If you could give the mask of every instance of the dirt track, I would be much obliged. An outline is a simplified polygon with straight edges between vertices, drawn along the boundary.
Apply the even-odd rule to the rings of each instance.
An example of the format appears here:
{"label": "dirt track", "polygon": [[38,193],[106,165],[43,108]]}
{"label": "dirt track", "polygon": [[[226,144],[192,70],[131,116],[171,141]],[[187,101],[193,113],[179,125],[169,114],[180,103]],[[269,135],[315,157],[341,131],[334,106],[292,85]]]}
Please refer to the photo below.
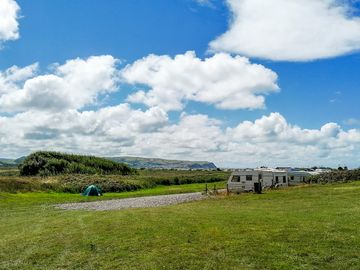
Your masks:
{"label": "dirt track", "polygon": [[102,201],[79,203],[72,203],[60,204],[56,205],[57,208],[67,210],[94,210],[98,211],[123,209],[132,208],[161,207],[159,206],[173,205],[186,202],[193,201],[201,200],[207,197],[199,192],[196,193],[188,193],[182,194],[164,195],[154,196],[142,197],[123,199],[117,199]]}

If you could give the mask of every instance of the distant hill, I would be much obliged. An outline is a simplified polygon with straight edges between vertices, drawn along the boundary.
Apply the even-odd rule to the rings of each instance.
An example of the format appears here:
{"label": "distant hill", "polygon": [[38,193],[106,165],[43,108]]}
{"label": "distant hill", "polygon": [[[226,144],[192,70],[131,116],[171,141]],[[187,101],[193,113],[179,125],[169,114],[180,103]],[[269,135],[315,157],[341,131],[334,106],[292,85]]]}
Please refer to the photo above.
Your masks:
{"label": "distant hill", "polygon": [[129,157],[126,156],[122,157],[105,157],[108,159],[117,162],[128,164],[130,167],[140,169],[140,168],[163,169],[207,169],[205,170],[218,169],[214,163],[205,161],[190,161],[176,160],[172,160],[153,158]]}
{"label": "distant hill", "polygon": [[14,160],[14,163],[18,165],[22,163],[27,157],[28,156],[23,156]]}
{"label": "distant hill", "polygon": [[3,167],[16,167],[24,161],[26,157],[24,156],[17,159],[14,159],[0,158],[0,168]]}
{"label": "distant hill", "polygon": [[10,159],[0,158],[0,167],[13,167],[17,166],[17,163],[16,165],[15,160]]}

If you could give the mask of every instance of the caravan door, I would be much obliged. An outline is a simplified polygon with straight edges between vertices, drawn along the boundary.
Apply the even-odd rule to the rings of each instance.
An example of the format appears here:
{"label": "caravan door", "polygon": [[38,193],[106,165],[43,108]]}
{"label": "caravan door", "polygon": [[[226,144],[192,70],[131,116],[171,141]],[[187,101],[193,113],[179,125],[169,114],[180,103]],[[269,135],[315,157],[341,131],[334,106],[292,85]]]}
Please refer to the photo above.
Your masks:
{"label": "caravan door", "polygon": [[253,191],[254,189],[254,183],[258,181],[257,176],[252,173],[248,172],[248,173],[245,174],[247,175],[241,176],[245,178],[245,190],[248,191]]}
{"label": "caravan door", "polygon": [[273,173],[271,172],[264,172],[262,173],[263,183],[263,187],[269,187],[273,186],[274,182]]}

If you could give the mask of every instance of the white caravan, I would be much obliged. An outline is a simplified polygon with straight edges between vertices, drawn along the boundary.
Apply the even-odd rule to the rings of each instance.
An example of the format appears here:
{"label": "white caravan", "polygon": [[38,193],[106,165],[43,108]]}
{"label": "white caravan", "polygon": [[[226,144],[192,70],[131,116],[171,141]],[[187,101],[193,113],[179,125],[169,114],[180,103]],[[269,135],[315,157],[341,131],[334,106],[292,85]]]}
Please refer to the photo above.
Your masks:
{"label": "white caravan", "polygon": [[289,171],[288,173],[289,183],[292,185],[296,185],[298,184],[307,182],[310,176],[318,174],[317,172],[299,171]]}
{"label": "white caravan", "polygon": [[261,183],[262,188],[271,187],[280,187],[289,185],[288,180],[287,172],[282,170],[262,169],[246,169],[244,170],[238,170],[233,172],[229,178],[228,183],[228,190],[231,192],[237,192],[237,193],[245,191],[254,191],[254,183]]}

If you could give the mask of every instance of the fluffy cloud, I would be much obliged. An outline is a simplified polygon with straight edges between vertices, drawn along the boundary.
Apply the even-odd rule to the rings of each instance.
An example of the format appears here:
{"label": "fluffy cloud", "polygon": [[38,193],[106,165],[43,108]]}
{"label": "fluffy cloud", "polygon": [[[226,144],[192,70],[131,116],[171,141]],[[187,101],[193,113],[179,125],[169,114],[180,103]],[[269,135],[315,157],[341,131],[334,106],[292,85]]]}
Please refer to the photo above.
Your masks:
{"label": "fluffy cloud", "polygon": [[17,91],[19,89],[19,85],[29,78],[34,77],[38,69],[38,62],[23,68],[20,68],[16,66],[12,66],[12,67],[3,72],[0,71],[0,95]]}
{"label": "fluffy cloud", "polygon": [[237,126],[236,128],[229,130],[234,141],[242,141],[264,143],[276,141],[291,143],[295,143],[299,145],[316,144],[325,140],[334,139],[338,139],[340,134],[343,132],[338,124],[334,123],[327,123],[318,130],[301,129],[300,127],[290,125],[283,116],[278,113],[272,113],[268,116],[265,116],[253,122],[245,121]]}
{"label": "fluffy cloud", "polygon": [[116,67],[117,60],[111,56],[107,55],[103,56],[94,56],[87,59],[76,59],[70,60],[62,65],[55,65],[51,74],[35,76],[37,68],[37,64],[32,65],[24,68],[13,67],[0,74],[0,111],[7,112],[14,112],[25,111],[30,109],[47,110],[55,110],[78,109],[88,104],[94,103],[100,94],[116,91],[118,78],[118,71]]}
{"label": "fluffy cloud", "polygon": [[[209,160],[223,166],[242,167],[264,165],[329,165],[336,166],[340,163],[350,166],[360,166],[355,162],[360,159],[360,130],[356,129],[345,131],[337,123],[328,123],[317,129],[306,129],[292,125],[279,113],[273,113],[251,122],[246,120],[234,127],[226,127],[225,123],[202,114],[193,115],[182,112],[178,121],[169,118],[166,111],[182,108],[187,99],[207,103],[223,108],[255,108],[263,106],[263,95],[277,90],[276,74],[260,65],[252,65],[247,58],[219,54],[204,60],[196,58],[193,52],[171,58],[166,56],[149,56],[126,67],[120,72],[116,67],[117,60],[110,56],[101,56],[70,60],[62,65],[53,65],[48,74],[40,74],[38,63],[22,68],[14,66],[0,73],[0,112],[10,112],[10,114],[0,114],[0,157],[15,157],[37,150],[53,150],[109,156],[118,155],[131,155],[182,159]],[[91,111],[86,105],[94,105],[100,95],[120,90],[118,86],[120,78],[131,84],[149,86],[150,90],[134,94],[129,99],[142,98],[148,109],[134,109],[128,102]]]}
{"label": "fluffy cloud", "polygon": [[195,101],[210,104],[214,104],[217,108],[226,109],[254,109],[264,107],[265,101],[264,95],[278,91],[279,89],[276,83],[277,79],[277,74],[261,65],[251,64],[247,58],[238,56],[233,57],[228,54],[221,53],[202,60],[196,57],[195,52],[187,52],[187,53],[175,56],[174,58],[164,55],[165,56],[150,55],[131,64],[124,68],[122,75],[124,81],[128,83],[145,87],[150,88],[149,91],[141,90],[129,96],[128,101],[132,102],[143,103],[149,106],[158,106],[168,111],[173,110],[181,110],[184,106],[184,101]]}
{"label": "fluffy cloud", "polygon": [[360,131],[353,129],[345,132],[337,123],[328,123],[324,125],[319,129],[305,129],[289,124],[283,116],[278,113],[272,113],[253,122],[245,121],[234,128],[227,128],[227,134],[229,137],[229,141],[238,146],[244,154],[256,159],[273,163],[275,159],[278,163],[285,164],[309,165],[309,163],[321,165],[322,164],[331,164],[335,167],[339,161],[345,163],[349,156],[354,155],[358,161],[359,155],[353,151],[360,148]]}
{"label": "fluffy cloud", "polygon": [[215,40],[210,43],[211,50],[230,52],[248,56],[274,60],[297,61],[303,61],[333,57],[353,52],[360,49],[360,18],[354,15],[349,1],[329,0],[266,0],[227,0],[232,16],[229,30]]}
{"label": "fluffy cloud", "polygon": [[145,111],[132,109],[129,104],[121,104],[116,106],[103,108],[96,111],[82,111],[70,110],[59,113],[49,113],[45,114],[39,111],[30,111],[7,117],[0,117],[0,142],[1,156],[15,156],[41,149],[46,149],[102,155],[135,155],[139,156],[202,160],[209,160],[223,166],[244,167],[266,165],[290,165],[297,166],[346,164],[353,167],[360,165],[356,162],[360,157],[360,130],[356,129],[345,131],[338,125],[334,123],[328,123],[317,129],[305,129],[289,124],[283,116],[278,113],[273,113],[251,122],[246,120],[234,127],[225,127],[221,121],[212,119],[205,115],[190,115],[183,113],[177,123],[170,123],[165,111],[155,106]]}
{"label": "fluffy cloud", "polygon": [[0,44],[1,46],[1,42],[8,40],[14,40],[19,38],[18,25],[18,13],[20,9],[20,8],[17,3],[13,0],[0,0]]}
{"label": "fluffy cloud", "polygon": [[128,104],[121,104],[116,106],[102,108],[96,111],[86,111],[80,112],[76,110],[68,110],[61,112],[54,112],[44,113],[40,111],[32,111],[32,110],[7,117],[0,117],[0,147],[2,156],[13,156],[17,149],[21,149],[21,152],[29,152],[38,149],[50,149],[73,152],[82,152],[91,154],[95,154],[121,153],[123,147],[129,147],[134,145],[139,135],[144,135],[156,132],[161,128],[168,123],[167,114],[162,110],[155,107],[145,111],[131,109]]}
{"label": "fluffy cloud", "polygon": [[221,122],[215,119],[212,119],[205,115],[188,115],[184,113],[180,116],[180,120],[177,124],[167,125],[162,128],[157,132],[145,137],[141,138],[142,147],[138,147],[145,153],[151,156],[152,155],[165,156],[171,158],[179,158],[183,159],[187,157],[198,160],[205,159],[209,159],[209,154],[213,155],[220,151],[223,145],[226,143],[223,130],[221,128]]}

